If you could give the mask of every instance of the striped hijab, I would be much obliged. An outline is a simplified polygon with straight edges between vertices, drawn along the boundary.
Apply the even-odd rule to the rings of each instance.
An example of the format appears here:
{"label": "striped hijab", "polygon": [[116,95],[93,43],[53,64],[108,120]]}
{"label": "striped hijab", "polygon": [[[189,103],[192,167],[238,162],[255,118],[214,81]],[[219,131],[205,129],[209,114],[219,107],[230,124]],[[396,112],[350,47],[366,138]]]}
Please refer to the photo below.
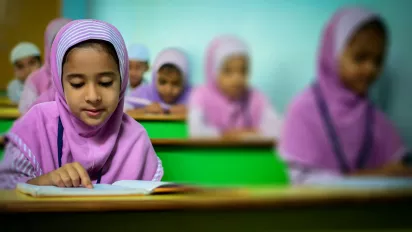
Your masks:
{"label": "striped hijab", "polygon": [[[50,55],[50,62],[53,84],[57,92],[55,102],[48,102],[34,106],[25,116],[14,125],[9,136],[10,140],[15,143],[32,163],[35,167],[37,164],[36,175],[49,172],[58,168],[57,149],[57,140],[58,120],[59,116],[64,126],[62,163],[79,162],[84,166],[93,180],[97,180],[97,173],[102,169],[101,183],[112,183],[118,180],[133,180],[137,179],[148,180],[160,180],[163,174],[161,163],[156,155],[146,132],[143,127],[130,117],[123,113],[124,96],[128,83],[128,57],[126,48],[121,34],[113,25],[97,20],[77,20],[69,23],[60,30],[53,43]],[[89,126],[73,115],[66,101],[62,84],[62,69],[63,57],[70,48],[77,44],[91,39],[107,41],[113,45],[118,55],[121,78],[121,91],[117,108],[103,123],[97,126]]]}

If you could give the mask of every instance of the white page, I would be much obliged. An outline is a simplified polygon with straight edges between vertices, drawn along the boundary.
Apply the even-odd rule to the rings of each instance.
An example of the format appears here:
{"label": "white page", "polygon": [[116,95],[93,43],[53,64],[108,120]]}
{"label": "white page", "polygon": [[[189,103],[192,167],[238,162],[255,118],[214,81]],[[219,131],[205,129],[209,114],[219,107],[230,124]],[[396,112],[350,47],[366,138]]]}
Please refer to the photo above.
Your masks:
{"label": "white page", "polygon": [[149,193],[154,192],[152,191],[159,187],[169,185],[175,185],[174,183],[168,182],[157,182],[151,181],[133,180],[123,180],[113,183],[113,186],[118,186],[135,189],[144,189]]}
{"label": "white page", "polygon": [[140,188],[130,188],[123,186],[119,186],[104,184],[95,184],[93,189],[83,188],[84,187],[70,188],[63,188],[52,186],[40,186],[32,185],[25,183],[19,183],[17,186],[17,190],[26,194],[37,197],[42,196],[99,196],[122,195],[131,195],[150,194],[147,190]]}

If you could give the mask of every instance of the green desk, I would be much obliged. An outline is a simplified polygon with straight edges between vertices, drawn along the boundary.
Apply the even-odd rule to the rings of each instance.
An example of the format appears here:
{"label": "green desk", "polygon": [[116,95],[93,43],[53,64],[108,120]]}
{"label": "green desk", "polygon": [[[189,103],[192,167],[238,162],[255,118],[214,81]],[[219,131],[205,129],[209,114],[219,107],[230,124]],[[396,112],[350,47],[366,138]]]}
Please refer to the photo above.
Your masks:
{"label": "green desk", "polygon": [[20,115],[18,109],[14,107],[4,107],[0,108],[0,134],[7,132],[9,130],[13,123],[19,116]]}
{"label": "green desk", "polygon": [[148,133],[150,138],[161,139],[183,139],[188,138],[188,131],[186,121],[186,117],[178,115],[138,115],[128,114],[132,117],[142,125],[146,129]]}
{"label": "green desk", "polygon": [[280,159],[278,154],[274,150],[275,145],[273,141],[268,140],[264,141],[246,141],[224,140],[206,140],[152,139],[152,143],[158,155],[162,161],[165,173],[163,180],[168,181],[195,183],[209,185],[209,184],[216,185],[284,185],[288,183],[287,172],[287,167]]}
{"label": "green desk", "polygon": [[[180,138],[178,139],[188,138],[188,134],[187,129],[186,120],[185,116],[167,115],[129,115],[144,126],[148,133],[150,138]],[[7,107],[2,107],[0,110],[0,133],[6,133],[13,123],[20,115],[17,108]]]}

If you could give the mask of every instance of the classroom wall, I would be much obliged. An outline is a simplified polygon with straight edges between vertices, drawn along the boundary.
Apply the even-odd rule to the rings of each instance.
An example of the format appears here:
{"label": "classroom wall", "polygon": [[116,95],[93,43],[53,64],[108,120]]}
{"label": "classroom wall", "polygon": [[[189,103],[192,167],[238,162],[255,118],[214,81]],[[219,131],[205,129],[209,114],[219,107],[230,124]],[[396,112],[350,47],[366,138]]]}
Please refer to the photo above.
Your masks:
{"label": "classroom wall", "polygon": [[44,42],[43,35],[46,27],[50,20],[60,16],[60,0],[42,0],[41,5],[39,2],[31,0],[0,0],[0,68],[1,72],[0,77],[0,91],[5,91],[9,82],[14,78],[14,74],[13,67],[9,59],[11,51],[15,45],[22,41],[28,41],[36,44],[43,52]]}
{"label": "classroom wall", "polygon": [[269,96],[272,102],[280,112],[284,112],[292,97],[313,80],[317,48],[322,27],[337,8],[344,5],[361,4],[381,12],[388,22],[391,33],[391,45],[385,78],[381,79],[374,91],[374,98],[396,123],[406,141],[412,147],[412,113],[411,92],[409,88],[412,84],[412,67],[410,63],[412,56],[409,51],[409,44],[412,39],[412,28],[410,10],[412,6],[412,1],[406,0],[277,0],[268,1],[264,0],[211,0],[207,1],[177,0],[172,1],[164,0],[89,0],[89,17],[107,21],[119,28],[127,43],[138,42],[147,44],[150,48],[153,56],[166,46],[180,46],[186,48],[191,59],[194,84],[203,83],[203,52],[208,42],[214,37],[222,33],[236,33],[251,45],[253,59],[252,72],[252,83]]}
{"label": "classroom wall", "polygon": [[63,16],[64,17],[72,19],[81,19],[88,18],[89,12],[88,13],[89,1],[87,0],[61,0],[62,4],[61,12]]}

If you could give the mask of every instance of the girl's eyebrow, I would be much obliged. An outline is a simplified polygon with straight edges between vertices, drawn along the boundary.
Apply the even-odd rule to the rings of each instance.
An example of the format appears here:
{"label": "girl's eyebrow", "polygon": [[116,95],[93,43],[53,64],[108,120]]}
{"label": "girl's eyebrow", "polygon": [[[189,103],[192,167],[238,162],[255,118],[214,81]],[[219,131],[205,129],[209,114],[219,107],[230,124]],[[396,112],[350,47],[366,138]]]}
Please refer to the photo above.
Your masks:
{"label": "girl's eyebrow", "polygon": [[114,78],[118,76],[118,74],[112,71],[105,71],[107,72],[102,72],[97,75],[99,77],[109,77]]}
{"label": "girl's eyebrow", "polygon": [[84,75],[79,73],[71,73],[65,76],[69,79],[78,78],[84,78]]}

